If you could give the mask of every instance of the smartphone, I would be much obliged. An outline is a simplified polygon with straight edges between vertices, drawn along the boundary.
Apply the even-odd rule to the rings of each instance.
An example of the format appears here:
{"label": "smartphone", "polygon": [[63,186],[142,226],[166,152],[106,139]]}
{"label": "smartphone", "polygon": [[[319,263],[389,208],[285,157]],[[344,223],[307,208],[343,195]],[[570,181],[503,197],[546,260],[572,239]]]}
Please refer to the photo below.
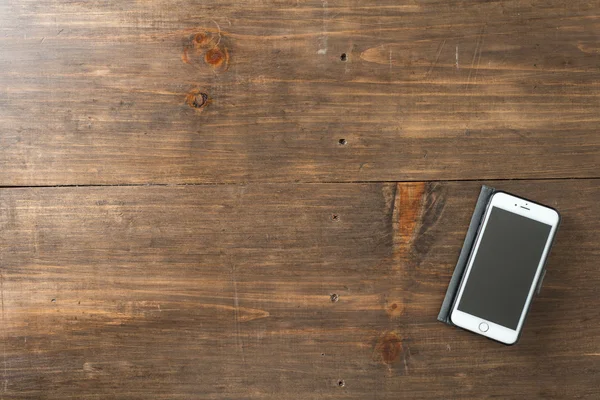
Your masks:
{"label": "smartphone", "polygon": [[451,322],[457,326],[508,345],[516,343],[521,332],[526,315],[543,271],[546,260],[560,221],[560,215],[556,210],[503,192],[496,192],[489,202],[470,256],[451,314]]}

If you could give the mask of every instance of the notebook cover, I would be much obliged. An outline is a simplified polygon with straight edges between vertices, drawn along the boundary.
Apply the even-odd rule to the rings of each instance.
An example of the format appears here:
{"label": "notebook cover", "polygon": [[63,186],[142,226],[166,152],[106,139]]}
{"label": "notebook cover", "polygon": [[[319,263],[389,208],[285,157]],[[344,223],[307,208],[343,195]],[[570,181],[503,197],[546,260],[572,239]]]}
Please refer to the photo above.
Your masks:
{"label": "notebook cover", "polygon": [[446,292],[446,294],[439,313],[437,319],[442,322],[454,326],[450,319],[451,310],[467,265],[471,251],[473,246],[481,223],[490,199],[492,195],[496,192],[495,188],[483,185],[480,192],[479,197],[476,203],[475,207],[458,260]]}

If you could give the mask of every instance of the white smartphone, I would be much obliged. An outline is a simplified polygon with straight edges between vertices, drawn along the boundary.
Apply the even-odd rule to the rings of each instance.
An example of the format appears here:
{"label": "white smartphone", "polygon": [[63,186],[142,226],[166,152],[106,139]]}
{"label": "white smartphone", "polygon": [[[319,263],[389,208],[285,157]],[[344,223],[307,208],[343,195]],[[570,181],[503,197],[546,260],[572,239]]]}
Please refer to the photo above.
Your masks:
{"label": "white smartphone", "polygon": [[505,344],[514,344],[518,339],[528,310],[533,297],[560,220],[560,215],[556,210],[503,192],[497,192],[492,197],[489,203],[471,253],[451,314],[451,320],[455,325]]}

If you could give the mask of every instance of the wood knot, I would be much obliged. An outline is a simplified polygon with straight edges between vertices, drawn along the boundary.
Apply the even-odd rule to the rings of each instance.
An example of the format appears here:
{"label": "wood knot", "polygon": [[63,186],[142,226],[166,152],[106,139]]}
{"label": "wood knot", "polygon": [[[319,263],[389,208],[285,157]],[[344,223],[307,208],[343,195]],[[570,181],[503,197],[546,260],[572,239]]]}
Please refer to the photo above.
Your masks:
{"label": "wood knot", "polygon": [[191,35],[184,40],[183,51],[181,58],[184,63],[200,68],[207,65],[213,69],[223,71],[227,69],[229,64],[229,52],[226,45],[227,39],[224,34],[220,30],[212,31],[206,30]]}
{"label": "wood knot", "polygon": [[393,364],[398,358],[402,352],[402,341],[400,337],[394,332],[385,332],[379,339],[375,348],[376,354],[379,354],[381,360],[386,364]]}
{"label": "wood knot", "polygon": [[191,107],[201,111],[207,106],[210,101],[209,96],[205,93],[197,89],[190,91],[186,96],[186,103]]}
{"label": "wood knot", "polygon": [[201,32],[196,34],[193,36],[193,45],[197,47],[204,47],[208,46],[211,40],[211,39],[205,32]]}
{"label": "wood knot", "polygon": [[390,302],[386,302],[385,309],[385,310],[387,314],[391,319],[395,319],[404,313],[404,306],[402,302],[398,301],[392,301]]}
{"label": "wood knot", "polygon": [[206,52],[204,58],[206,63],[211,65],[214,67],[220,67],[225,60],[225,54],[218,48],[216,47],[211,49]]}

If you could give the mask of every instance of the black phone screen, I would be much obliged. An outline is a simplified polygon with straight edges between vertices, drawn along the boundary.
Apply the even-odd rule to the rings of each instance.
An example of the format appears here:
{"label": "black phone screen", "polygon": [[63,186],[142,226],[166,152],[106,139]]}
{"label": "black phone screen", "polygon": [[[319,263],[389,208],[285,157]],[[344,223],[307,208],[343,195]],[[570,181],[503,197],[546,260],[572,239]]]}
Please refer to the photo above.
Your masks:
{"label": "black phone screen", "polygon": [[491,212],[463,292],[458,306],[459,310],[511,329],[516,330],[540,261],[552,227],[548,225],[493,206]]}

